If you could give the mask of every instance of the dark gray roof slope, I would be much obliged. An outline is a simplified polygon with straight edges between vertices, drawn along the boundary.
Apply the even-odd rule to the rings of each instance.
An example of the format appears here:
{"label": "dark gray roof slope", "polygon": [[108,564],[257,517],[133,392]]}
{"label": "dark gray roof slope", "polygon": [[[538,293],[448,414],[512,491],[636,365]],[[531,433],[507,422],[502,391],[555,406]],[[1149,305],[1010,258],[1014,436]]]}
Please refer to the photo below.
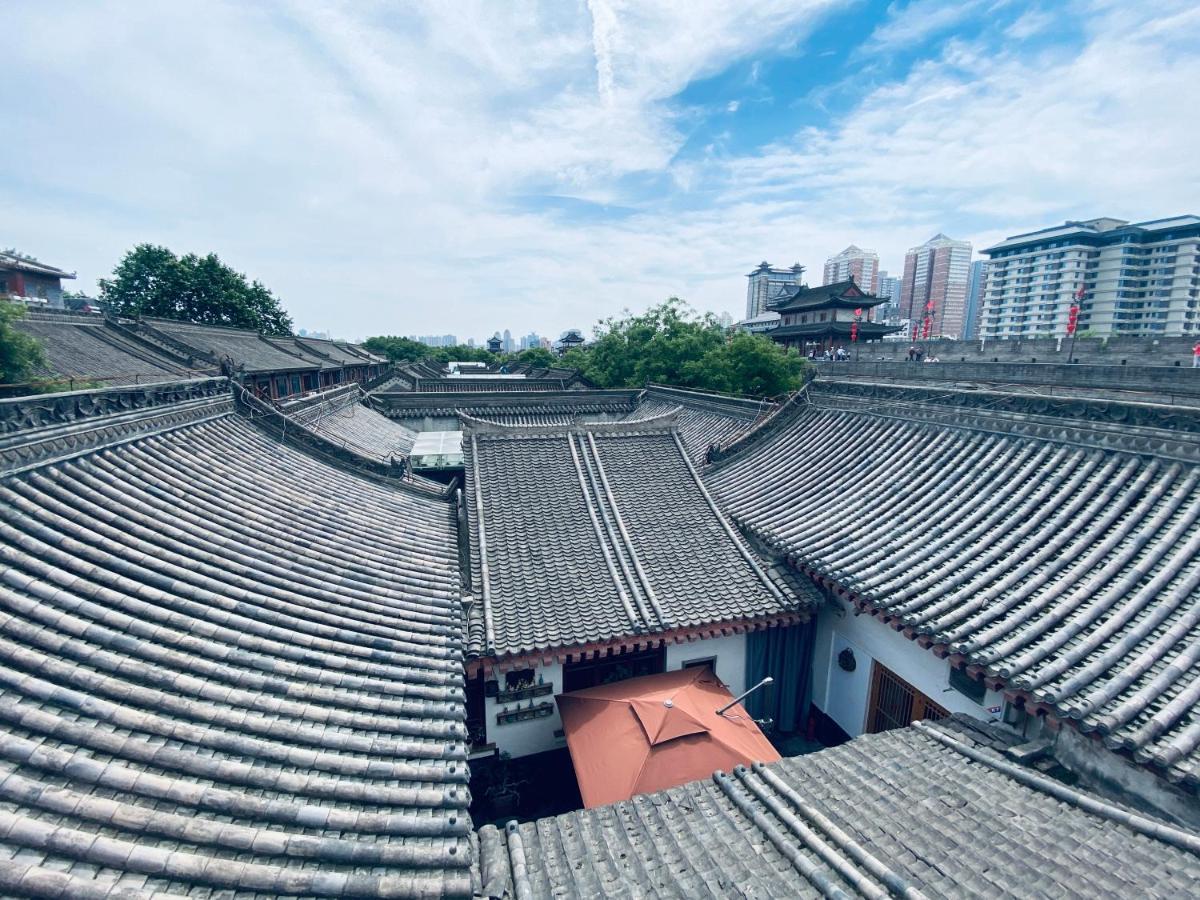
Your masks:
{"label": "dark gray roof slope", "polygon": [[417,433],[391,420],[362,403],[362,391],[355,383],[319,394],[300,402],[280,404],[282,411],[293,421],[307,428],[336,444],[357,454],[384,463],[409,456]]}
{"label": "dark gray roof slope", "polygon": [[62,313],[31,313],[17,322],[17,328],[36,339],[43,349],[46,361],[45,376],[93,380],[114,385],[176,380],[187,372],[186,367],[145,345],[139,345],[97,316]]}
{"label": "dark gray roof slope", "polygon": [[[490,424],[506,426],[567,426],[575,422],[578,416],[569,412],[534,407],[526,411],[510,413],[499,413],[485,412],[472,416],[479,421]],[[461,410],[464,414],[471,415]]]}
{"label": "dark gray roof slope", "polygon": [[706,479],[732,518],[808,573],[825,578],[907,634],[1025,695],[1034,707],[1068,721],[1193,789],[1200,780],[1200,412],[1185,410],[998,394],[817,383],[769,427],[747,435],[728,460],[710,468]]}
{"label": "dark gray roof slope", "polygon": [[234,412],[227,382],[214,380],[140,392],[40,396],[41,406],[0,402],[0,426],[25,421],[24,430],[5,430],[0,460],[11,474],[0,480],[0,894],[77,897],[190,895],[267,896],[469,896],[471,844],[464,742],[461,629],[453,513],[449,504],[353,476],[276,442]]}
{"label": "dark gray roof slope", "polygon": [[434,379],[421,378],[414,389],[419,392],[458,393],[512,393],[562,391],[568,388],[567,383],[560,379],[545,379],[489,377],[483,376],[475,378],[454,378],[446,377]]}
{"label": "dark gray roof slope", "polygon": [[655,385],[650,385],[642,394],[638,407],[625,418],[630,421],[652,418],[677,409],[676,423],[689,455],[695,464],[703,464],[710,446],[727,444],[751,429],[777,406],[771,401],[742,400],[709,393]]}
{"label": "dark gray roof slope", "polygon": [[248,373],[314,370],[321,367],[319,361],[313,357],[301,355],[299,351],[289,352],[273,344],[254,331],[216,326],[200,325],[164,319],[142,319],[142,327],[163,333],[172,339],[202,352],[211,354],[219,358],[228,355]]}
{"label": "dark gray roof slope", "polygon": [[721,514],[705,490],[669,420],[632,424],[504,428],[464,417],[465,495],[471,542],[471,583],[483,625],[483,646],[476,649],[488,656],[575,646],[627,636],[652,634],[797,612],[802,603],[781,591]]}
{"label": "dark gray roof slope", "polygon": [[614,419],[625,416],[636,408],[638,392],[628,389],[544,392],[480,393],[427,393],[403,392],[381,393],[373,390],[370,396],[372,405],[391,418],[420,420],[430,416],[455,416],[461,413],[489,419],[512,416],[525,417],[553,416],[556,421],[563,421],[563,417],[574,417]]}
{"label": "dark gray roof slope", "polygon": [[1200,875],[1200,837],[1119,809],[1008,762],[971,723],[955,719],[863,737],[833,749],[734,772],[612,805],[480,832],[480,877],[483,897],[626,896],[670,898],[785,897],[1041,897],[1173,898],[1193,895]]}

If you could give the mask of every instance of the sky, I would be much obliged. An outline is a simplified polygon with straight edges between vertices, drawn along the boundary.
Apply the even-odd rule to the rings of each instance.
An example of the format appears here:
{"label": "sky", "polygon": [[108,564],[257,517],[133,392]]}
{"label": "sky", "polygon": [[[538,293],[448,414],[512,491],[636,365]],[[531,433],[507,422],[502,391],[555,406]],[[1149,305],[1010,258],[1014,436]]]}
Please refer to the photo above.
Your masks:
{"label": "sky", "polygon": [[0,0],[4,46],[4,135],[0,142],[0,243],[79,274],[76,287],[90,293],[132,246],[147,241],[185,252],[210,253],[271,288],[301,327],[354,339],[376,334],[451,334],[479,339],[501,329],[551,336],[678,295],[702,311],[744,313],[746,274],[760,262],[806,265],[818,284],[824,259],[853,243],[879,252],[882,268],[898,273],[906,250],[941,232],[983,248],[1007,236],[1075,219],[1111,216],[1135,221],[1200,211],[1200,119],[1193,108],[1200,77],[1200,6],[1192,0],[1054,0],[1042,3],[1011,0],[752,0],[480,2],[297,2]]}

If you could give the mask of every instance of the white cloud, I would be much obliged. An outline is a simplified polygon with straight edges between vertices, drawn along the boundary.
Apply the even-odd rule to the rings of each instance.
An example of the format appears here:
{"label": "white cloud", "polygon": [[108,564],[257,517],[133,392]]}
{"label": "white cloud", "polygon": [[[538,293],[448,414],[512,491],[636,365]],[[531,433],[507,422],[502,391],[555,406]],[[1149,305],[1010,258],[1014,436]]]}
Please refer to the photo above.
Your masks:
{"label": "white cloud", "polygon": [[1023,40],[1045,31],[1054,22],[1054,17],[1046,11],[1035,8],[1026,11],[1005,30],[1005,35],[1016,40]]}
{"label": "white cloud", "polygon": [[[981,241],[1078,215],[1156,216],[1180,212],[1180,187],[1192,184],[1198,125],[1177,104],[1199,77],[1197,13],[1184,3],[1156,12],[1102,3],[1078,15],[1091,30],[1078,54],[1005,52],[955,40],[898,82],[880,84],[826,129],[808,129],[750,156],[675,159],[683,138],[671,98],[690,82],[801,36],[826,5],[694,3],[654,6],[616,2],[475,4],[465,2],[410,8],[388,3],[369,5],[122,4],[119,14],[82,2],[47,13],[30,3],[6,11],[9,134],[0,146],[0,179],[1,240],[78,271],[86,288],[138,240],[160,241],[180,250],[215,251],[282,295],[299,325],[358,337],[375,332],[489,334],[498,327],[551,333],[677,293],[704,307],[740,312],[746,272],[762,258],[811,266],[850,243],[878,248],[886,268],[896,269],[904,249],[940,230]],[[636,208],[623,218],[588,219],[528,207],[515,199],[532,192]],[[648,200],[624,187],[628,178],[656,179],[664,187]],[[597,39],[597,13],[610,18]]]}
{"label": "white cloud", "polygon": [[736,113],[740,107],[740,102],[736,100],[727,102],[729,103],[726,106],[726,111],[729,113]]}
{"label": "white cloud", "polygon": [[886,20],[874,29],[860,55],[864,56],[914,45],[932,36],[949,30],[975,15],[982,5],[983,0],[911,0],[905,4],[894,2],[888,7]]}

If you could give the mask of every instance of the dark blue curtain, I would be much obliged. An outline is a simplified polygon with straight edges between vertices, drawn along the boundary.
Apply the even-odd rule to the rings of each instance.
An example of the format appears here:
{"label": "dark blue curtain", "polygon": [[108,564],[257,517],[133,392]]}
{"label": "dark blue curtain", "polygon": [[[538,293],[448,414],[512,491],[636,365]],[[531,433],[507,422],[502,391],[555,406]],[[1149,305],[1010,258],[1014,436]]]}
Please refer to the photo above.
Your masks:
{"label": "dark blue curtain", "polygon": [[775,682],[751,694],[743,704],[755,719],[772,718],[778,731],[791,732],[803,729],[806,725],[811,697],[811,670],[816,627],[813,621],[797,625],[765,629],[747,634],[746,686],[751,686],[769,674]]}

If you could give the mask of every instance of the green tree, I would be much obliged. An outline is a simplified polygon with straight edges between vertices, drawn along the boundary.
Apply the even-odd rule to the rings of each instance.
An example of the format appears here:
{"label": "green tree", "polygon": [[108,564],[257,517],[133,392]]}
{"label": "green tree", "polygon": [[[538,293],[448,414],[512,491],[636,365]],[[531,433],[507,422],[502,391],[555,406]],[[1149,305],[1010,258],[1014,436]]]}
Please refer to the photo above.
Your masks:
{"label": "green tree", "polygon": [[292,321],[271,292],[258,281],[247,281],[246,277],[223,263],[215,253],[201,257],[191,253],[179,258],[166,247],[142,244],[129,251],[115,269],[112,278],[100,280],[101,297],[113,314],[127,317],[152,316],[198,323],[252,329],[269,334],[284,335],[291,333]]}
{"label": "green tree", "polygon": [[45,358],[41,347],[35,338],[20,331],[15,324],[25,313],[23,306],[14,302],[0,302],[0,383],[13,384],[26,382],[41,369],[45,367]]}
{"label": "green tree", "polygon": [[788,351],[763,336],[738,333],[730,338],[713,314],[698,314],[682,301],[673,297],[641,314],[603,320],[594,330],[594,341],[585,348],[567,352],[559,364],[578,369],[599,387],[638,387],[651,382],[716,391],[762,396],[784,393],[800,387],[807,364],[795,351]]}
{"label": "green tree", "polygon": [[584,375],[601,387],[620,387],[641,386],[649,381],[684,385],[688,384],[682,366],[687,362],[699,359],[710,350],[720,346],[724,339],[724,330],[710,313],[700,317],[683,301],[673,297],[637,316],[627,311],[625,317],[604,319],[595,329],[593,341],[576,360],[581,362]]}
{"label": "green tree", "polygon": [[364,341],[363,346],[372,353],[383,355],[392,362],[416,361],[427,356],[430,348],[419,342],[397,336],[373,336]]}
{"label": "green tree", "polygon": [[363,346],[372,352],[385,356],[392,362],[409,362],[423,360],[444,364],[451,361],[468,362],[475,361],[492,362],[497,361],[497,357],[491,354],[484,348],[461,345],[434,348],[408,338],[397,336],[373,336],[363,342]]}
{"label": "green tree", "polygon": [[807,363],[795,349],[786,350],[765,336],[738,331],[720,347],[709,351],[702,359],[685,365],[685,377],[709,390],[758,396],[775,396],[798,389],[803,382]]}
{"label": "green tree", "polygon": [[535,367],[554,367],[560,364],[558,358],[548,350],[542,347],[535,347],[521,351],[515,355],[515,361]]}

